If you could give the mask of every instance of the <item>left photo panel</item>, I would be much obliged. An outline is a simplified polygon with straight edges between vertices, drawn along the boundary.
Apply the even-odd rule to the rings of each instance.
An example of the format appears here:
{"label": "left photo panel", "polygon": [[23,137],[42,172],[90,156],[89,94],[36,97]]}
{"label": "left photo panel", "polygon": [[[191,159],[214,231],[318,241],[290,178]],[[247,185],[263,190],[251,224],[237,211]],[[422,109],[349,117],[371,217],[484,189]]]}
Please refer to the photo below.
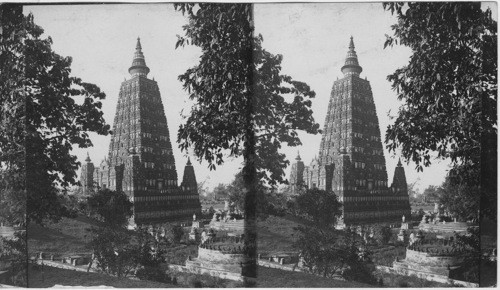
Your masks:
{"label": "left photo panel", "polygon": [[[203,28],[216,35],[223,31],[209,27],[214,23],[220,26],[232,24],[243,51],[248,51],[238,69],[251,68],[252,34],[252,4],[206,5],[164,3],[160,4],[20,5],[1,5],[0,96],[0,174],[0,218],[1,226],[0,285],[35,288],[56,287],[131,287],[136,288],[165,287],[247,287],[255,284],[256,264],[255,230],[249,229],[246,195],[245,172],[251,172],[240,147],[251,128],[225,140],[213,139],[218,133],[231,134],[213,124],[223,124],[221,116],[205,113],[224,106],[226,95],[206,97],[197,85],[200,73],[207,73],[203,62],[210,53],[205,46],[209,36],[199,34]],[[248,125],[247,115],[241,114],[236,121]],[[252,69],[244,70],[246,80],[251,80]],[[241,100],[250,101],[250,91]],[[224,147],[227,141],[237,147]]]}

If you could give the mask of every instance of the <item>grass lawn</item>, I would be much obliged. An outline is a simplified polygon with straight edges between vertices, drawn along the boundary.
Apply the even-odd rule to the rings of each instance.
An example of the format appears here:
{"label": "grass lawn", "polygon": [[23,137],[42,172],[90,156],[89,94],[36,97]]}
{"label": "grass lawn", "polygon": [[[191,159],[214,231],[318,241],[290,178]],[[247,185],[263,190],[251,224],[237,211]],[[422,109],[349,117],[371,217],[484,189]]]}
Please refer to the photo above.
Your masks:
{"label": "grass lawn", "polygon": [[41,252],[59,254],[84,253],[90,253],[91,251],[86,245],[90,240],[90,234],[87,230],[94,226],[98,226],[99,223],[82,215],[74,219],[64,218],[57,223],[48,223],[43,226],[36,224],[30,224],[27,231],[28,241],[28,247],[30,255]]}
{"label": "grass lawn", "polygon": [[321,277],[306,273],[286,271],[282,270],[263,267],[258,267],[258,277],[256,287],[263,288],[294,288],[298,287],[303,288],[359,288],[374,287],[374,286],[357,282],[345,281],[337,280]]}
{"label": "grass lawn", "polygon": [[31,288],[43,288],[54,287],[55,285],[66,286],[71,286],[94,287],[104,285],[119,288],[174,288],[180,286],[149,281],[132,280],[125,278],[121,278],[95,273],[80,272],[52,267],[44,266],[42,271],[40,266],[30,266],[28,272],[28,286]]}

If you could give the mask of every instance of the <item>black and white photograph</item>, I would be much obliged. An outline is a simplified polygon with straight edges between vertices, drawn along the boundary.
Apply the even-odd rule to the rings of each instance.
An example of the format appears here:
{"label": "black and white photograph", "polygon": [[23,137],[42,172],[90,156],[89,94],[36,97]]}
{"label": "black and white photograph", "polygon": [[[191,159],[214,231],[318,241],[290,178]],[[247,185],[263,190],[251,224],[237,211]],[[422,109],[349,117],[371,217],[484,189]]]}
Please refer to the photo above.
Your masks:
{"label": "black and white photograph", "polygon": [[497,173],[498,126],[497,122],[498,2],[186,2],[18,2],[0,3],[0,287],[57,288],[374,288],[497,287]]}

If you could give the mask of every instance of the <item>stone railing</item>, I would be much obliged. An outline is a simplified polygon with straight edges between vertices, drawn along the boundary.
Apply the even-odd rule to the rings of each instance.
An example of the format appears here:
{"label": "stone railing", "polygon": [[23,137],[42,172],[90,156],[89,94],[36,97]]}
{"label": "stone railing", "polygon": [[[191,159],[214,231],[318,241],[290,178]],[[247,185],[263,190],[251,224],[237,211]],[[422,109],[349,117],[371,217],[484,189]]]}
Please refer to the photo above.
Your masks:
{"label": "stone railing", "polygon": [[209,238],[202,244],[206,244],[225,243],[231,243],[240,244],[244,243],[244,238],[240,237],[228,236],[226,237],[215,237]]}
{"label": "stone railing", "polygon": [[451,246],[454,244],[453,240],[445,239],[422,239],[415,242],[414,245],[430,245],[447,246]]}
{"label": "stone railing", "polygon": [[207,243],[204,243],[199,246],[200,249],[204,249],[218,251],[223,253],[232,254],[242,254],[249,251],[249,247],[242,244],[228,245],[223,245]]}

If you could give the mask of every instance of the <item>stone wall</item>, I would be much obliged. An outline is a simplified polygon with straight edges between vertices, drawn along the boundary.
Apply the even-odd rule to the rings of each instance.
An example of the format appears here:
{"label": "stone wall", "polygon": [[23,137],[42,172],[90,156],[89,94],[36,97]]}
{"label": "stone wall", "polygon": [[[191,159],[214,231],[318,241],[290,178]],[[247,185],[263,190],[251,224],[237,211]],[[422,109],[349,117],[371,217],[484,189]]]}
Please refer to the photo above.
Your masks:
{"label": "stone wall", "polygon": [[458,256],[436,256],[430,253],[423,252],[412,250],[407,249],[406,254],[406,259],[407,263],[414,263],[425,266],[440,267],[456,266],[463,262],[463,258]]}
{"label": "stone wall", "polygon": [[211,229],[212,228],[219,231],[239,232],[243,232],[245,228],[245,223],[244,219],[239,219],[241,220],[230,220],[226,222],[222,221],[211,221],[209,225]]}
{"label": "stone wall", "polygon": [[243,281],[244,277],[239,273],[217,269],[206,267],[196,266],[198,267],[193,267],[187,264],[186,262],[186,266],[176,265],[171,264],[167,267],[171,270],[182,272],[187,272],[195,274],[207,274],[214,277],[218,277],[222,279],[225,279],[237,281]]}
{"label": "stone wall", "polygon": [[243,254],[232,254],[222,253],[221,251],[215,250],[205,249],[200,247],[198,250],[198,258],[201,259],[214,262],[217,263],[238,264],[241,262],[246,262],[246,259]]}
{"label": "stone wall", "polygon": [[479,287],[480,284],[463,281],[448,278],[447,276],[429,273],[425,273],[409,269],[399,268],[398,269],[390,267],[382,266],[376,266],[376,269],[382,272],[401,275],[406,276],[414,275],[419,278],[430,281],[434,281],[436,282],[455,285],[464,287],[471,288]]}

